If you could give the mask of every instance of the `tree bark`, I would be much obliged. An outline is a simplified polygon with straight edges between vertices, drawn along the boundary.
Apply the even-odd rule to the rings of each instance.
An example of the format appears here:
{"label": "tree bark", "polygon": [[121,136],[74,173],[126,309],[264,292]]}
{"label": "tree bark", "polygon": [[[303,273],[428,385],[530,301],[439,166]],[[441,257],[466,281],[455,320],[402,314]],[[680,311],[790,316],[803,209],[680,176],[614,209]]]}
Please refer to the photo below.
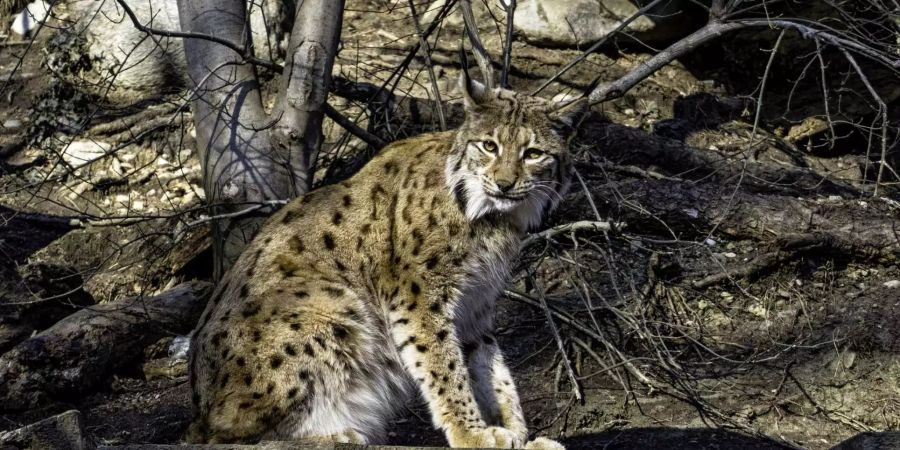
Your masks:
{"label": "tree bark", "polygon": [[189,333],[202,312],[211,289],[209,283],[199,282],[185,283],[157,296],[149,298],[137,297],[85,308],[65,318],[41,333],[19,344],[0,358],[0,410],[16,411],[31,408],[51,400],[63,400],[90,391],[109,378],[114,371],[133,362],[144,347],[167,335]]}
{"label": "tree bark", "polygon": [[[330,74],[340,34],[343,0],[306,0],[298,3],[281,86],[281,94],[271,115],[264,111],[260,87],[254,67],[245,61],[245,56],[227,46],[204,39],[184,39],[189,76],[195,92],[192,102],[199,157],[202,161],[207,202],[213,206],[213,214],[233,212],[251,203],[273,200],[287,200],[307,192],[311,185],[317,154],[322,141],[321,125],[330,81]],[[207,35],[248,46],[250,33],[245,2],[237,0],[177,0],[182,30]],[[218,220],[214,225],[216,276],[220,276],[240,254],[262,224],[269,211],[261,210],[259,215]]]}

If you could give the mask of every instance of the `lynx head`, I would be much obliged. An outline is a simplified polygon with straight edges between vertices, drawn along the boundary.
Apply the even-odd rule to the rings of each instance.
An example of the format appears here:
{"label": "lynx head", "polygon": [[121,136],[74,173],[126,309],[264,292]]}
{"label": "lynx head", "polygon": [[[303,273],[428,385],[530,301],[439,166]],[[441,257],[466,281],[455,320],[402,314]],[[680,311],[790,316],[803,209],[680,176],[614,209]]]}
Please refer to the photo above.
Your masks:
{"label": "lynx head", "polygon": [[459,201],[469,220],[475,220],[489,214],[507,215],[522,229],[533,229],[539,225],[545,213],[555,208],[568,188],[572,172],[571,160],[568,150],[568,142],[580,115],[586,111],[587,103],[584,99],[558,103],[500,88],[488,89],[469,78],[464,69],[460,81],[466,117],[457,134],[453,152],[447,163],[446,171],[448,186]]}

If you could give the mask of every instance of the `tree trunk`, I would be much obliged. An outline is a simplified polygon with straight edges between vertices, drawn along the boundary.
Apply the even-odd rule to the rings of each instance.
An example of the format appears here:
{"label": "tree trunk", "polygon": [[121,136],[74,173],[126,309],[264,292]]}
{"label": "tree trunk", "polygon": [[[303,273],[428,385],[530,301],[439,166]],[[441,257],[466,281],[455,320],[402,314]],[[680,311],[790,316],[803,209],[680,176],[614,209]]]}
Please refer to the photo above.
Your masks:
{"label": "tree trunk", "polygon": [[[330,82],[330,74],[340,34],[343,0],[307,0],[298,3],[281,86],[281,94],[271,115],[264,111],[260,87],[254,67],[244,61],[244,56],[224,45],[203,39],[184,39],[189,78],[195,90],[192,104],[199,156],[203,165],[205,194],[214,214],[227,214],[259,202],[290,199],[309,191],[317,154],[322,141],[321,123]],[[245,2],[238,0],[177,0],[182,30],[223,39],[247,48],[250,34]],[[216,276],[220,276],[236,259],[261,225],[269,211],[262,209],[259,214],[218,220],[214,224]]]}

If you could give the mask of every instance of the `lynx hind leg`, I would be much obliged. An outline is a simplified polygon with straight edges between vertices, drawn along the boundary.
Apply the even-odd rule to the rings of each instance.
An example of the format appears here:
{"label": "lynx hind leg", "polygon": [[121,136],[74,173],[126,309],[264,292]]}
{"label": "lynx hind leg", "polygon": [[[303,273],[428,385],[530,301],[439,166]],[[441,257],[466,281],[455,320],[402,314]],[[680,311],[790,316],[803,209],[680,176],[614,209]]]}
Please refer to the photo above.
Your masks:
{"label": "lynx hind leg", "polygon": [[[319,330],[307,342],[297,346],[298,352],[316,362],[319,371],[309,370],[310,393],[303,408],[292,410],[274,429],[270,436],[277,439],[299,439],[325,442],[365,444],[385,438],[387,424],[395,412],[402,404],[408,390],[408,382],[399,363],[394,358],[387,336],[378,336],[373,319],[365,302],[352,292],[335,283],[320,287],[318,296],[310,292],[310,297],[301,303],[312,305],[299,315],[310,317],[308,324],[301,324],[301,328]],[[296,301],[288,301],[286,307],[295,307]],[[304,376],[301,367],[300,378]]]}
{"label": "lynx hind leg", "polygon": [[[315,286],[294,286],[290,289],[275,288],[255,296],[251,294],[235,307],[217,314],[198,335],[192,369],[195,397],[202,395],[191,436],[202,435],[204,441],[211,443],[251,442],[263,437],[292,437],[340,435],[356,429],[360,424],[333,410],[345,408],[345,394],[353,389],[354,381],[371,341],[358,311],[358,299],[351,293],[341,287],[319,283]],[[316,429],[303,428],[310,417],[325,417],[315,421]]]}

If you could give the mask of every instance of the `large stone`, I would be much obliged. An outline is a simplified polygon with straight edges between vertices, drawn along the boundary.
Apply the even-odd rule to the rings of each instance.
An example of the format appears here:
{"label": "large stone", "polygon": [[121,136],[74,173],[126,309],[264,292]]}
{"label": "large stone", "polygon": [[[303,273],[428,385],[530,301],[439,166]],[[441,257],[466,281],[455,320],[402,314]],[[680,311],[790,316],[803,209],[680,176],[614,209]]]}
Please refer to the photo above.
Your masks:
{"label": "large stone", "polygon": [[[644,5],[651,2],[647,0],[523,0],[518,2],[514,23],[516,29],[524,39],[535,44],[546,45],[580,46],[598,41],[613,31],[625,20],[632,16]],[[688,2],[680,0],[663,2],[629,24],[627,28],[628,33],[642,40],[658,41],[677,37],[682,31],[679,23],[686,23],[684,10],[689,7]]]}
{"label": "large stone", "polygon": [[[514,17],[514,26],[519,37],[535,45],[552,46],[582,46],[591,44],[603,38],[652,0],[518,0]],[[669,0],[654,7],[630,23],[626,31],[637,39],[652,42],[669,40],[680,37],[697,25],[691,12],[697,9],[689,0]],[[489,31],[494,26],[494,18],[505,19],[505,13],[500,0],[492,0],[488,2],[490,12],[479,2],[472,2],[478,28]],[[430,23],[448,0],[434,0],[425,10],[420,19],[423,24]],[[457,28],[464,24],[458,8],[444,22],[447,26]],[[492,44],[498,44],[496,33],[482,32],[481,37],[488,49],[492,49]],[[493,50],[497,51],[501,47],[497,46]]]}
{"label": "large stone", "polygon": [[[57,47],[51,50],[50,65],[63,74],[74,74],[74,83],[86,91],[101,95],[114,102],[129,103],[156,96],[174,87],[182,87],[186,79],[186,61],[182,39],[152,36],[138,29],[121,5],[115,1],[76,0],[67,2],[65,6],[74,22],[73,26],[63,28]],[[254,51],[260,58],[276,60],[282,56],[281,44],[287,39],[280,18],[285,0],[266,0],[262,2],[253,2],[249,17]],[[127,2],[140,23],[150,29],[165,31],[181,31],[176,0],[137,0]],[[88,58],[81,58],[81,51]],[[85,60],[91,62],[84,67]]]}
{"label": "large stone", "polygon": [[83,437],[81,420],[79,411],[71,410],[15,430],[0,433],[0,448],[5,450],[10,449],[22,450],[29,449],[54,450],[78,450],[89,448]]}

